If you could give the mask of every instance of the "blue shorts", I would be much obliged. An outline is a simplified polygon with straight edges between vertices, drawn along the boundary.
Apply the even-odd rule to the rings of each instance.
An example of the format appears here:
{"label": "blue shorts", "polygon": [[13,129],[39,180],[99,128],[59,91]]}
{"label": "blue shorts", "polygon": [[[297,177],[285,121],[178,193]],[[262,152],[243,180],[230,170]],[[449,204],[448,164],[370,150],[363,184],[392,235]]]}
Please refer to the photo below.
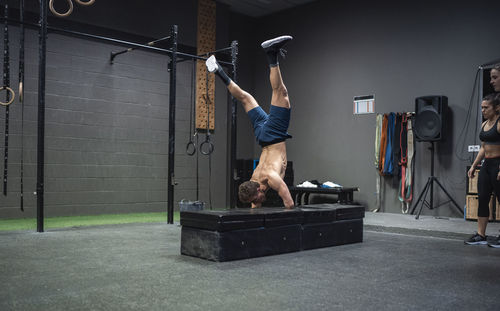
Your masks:
{"label": "blue shorts", "polygon": [[266,114],[260,106],[254,108],[247,112],[254,129],[254,134],[260,146],[265,146],[280,142],[292,137],[287,131],[289,126],[290,118],[290,109],[271,105],[270,113]]}

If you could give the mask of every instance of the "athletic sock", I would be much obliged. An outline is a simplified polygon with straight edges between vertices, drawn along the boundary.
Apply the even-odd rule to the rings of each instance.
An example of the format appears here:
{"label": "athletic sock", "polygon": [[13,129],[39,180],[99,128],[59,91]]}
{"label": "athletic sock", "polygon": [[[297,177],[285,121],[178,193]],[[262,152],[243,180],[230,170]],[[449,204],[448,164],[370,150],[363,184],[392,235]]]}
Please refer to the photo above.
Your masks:
{"label": "athletic sock", "polygon": [[275,67],[279,65],[278,56],[278,52],[276,51],[267,51],[266,55],[268,60],[268,62],[270,67]]}
{"label": "athletic sock", "polygon": [[229,77],[220,66],[219,67],[215,72],[216,75],[220,77],[227,87],[230,84],[231,80]]}

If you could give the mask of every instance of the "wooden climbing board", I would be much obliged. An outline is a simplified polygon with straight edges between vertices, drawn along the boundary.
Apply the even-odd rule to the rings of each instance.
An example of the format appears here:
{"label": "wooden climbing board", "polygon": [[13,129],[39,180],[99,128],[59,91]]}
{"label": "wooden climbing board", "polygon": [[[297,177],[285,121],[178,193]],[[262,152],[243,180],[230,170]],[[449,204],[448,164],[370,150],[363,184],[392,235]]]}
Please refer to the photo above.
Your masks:
{"label": "wooden climbing board", "polygon": [[[208,117],[209,128],[212,132],[215,128],[215,77],[213,73],[208,73],[208,86],[207,83],[207,69],[204,61],[198,59],[196,67],[196,129],[207,130],[207,115]],[[216,4],[214,0],[198,0],[197,31],[197,54],[202,55],[208,52],[215,50],[216,34]],[[206,99],[208,97],[208,104]]]}

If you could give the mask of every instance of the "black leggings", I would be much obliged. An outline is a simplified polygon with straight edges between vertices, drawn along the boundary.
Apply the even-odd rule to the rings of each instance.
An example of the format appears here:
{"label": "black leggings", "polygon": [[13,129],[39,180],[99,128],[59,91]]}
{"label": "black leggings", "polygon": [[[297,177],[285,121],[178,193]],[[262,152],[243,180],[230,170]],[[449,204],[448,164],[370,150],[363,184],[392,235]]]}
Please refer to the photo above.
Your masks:
{"label": "black leggings", "polygon": [[484,160],[484,161],[480,169],[478,179],[478,198],[479,202],[478,211],[478,217],[489,217],[489,204],[492,192],[494,192],[498,199],[500,196],[500,181],[496,179],[499,171],[500,158],[488,158]]}

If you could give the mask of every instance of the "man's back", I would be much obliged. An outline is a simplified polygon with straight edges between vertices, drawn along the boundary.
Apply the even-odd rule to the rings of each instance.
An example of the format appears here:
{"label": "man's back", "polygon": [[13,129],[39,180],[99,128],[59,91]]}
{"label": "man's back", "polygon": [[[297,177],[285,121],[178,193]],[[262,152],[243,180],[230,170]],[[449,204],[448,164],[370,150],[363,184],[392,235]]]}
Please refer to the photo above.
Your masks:
{"label": "man's back", "polygon": [[251,180],[257,181],[263,185],[268,186],[268,179],[270,174],[278,174],[281,179],[284,177],[287,165],[286,148],[285,142],[281,142],[279,143],[273,144],[262,148],[262,152],[259,161],[258,165],[254,171]]}

